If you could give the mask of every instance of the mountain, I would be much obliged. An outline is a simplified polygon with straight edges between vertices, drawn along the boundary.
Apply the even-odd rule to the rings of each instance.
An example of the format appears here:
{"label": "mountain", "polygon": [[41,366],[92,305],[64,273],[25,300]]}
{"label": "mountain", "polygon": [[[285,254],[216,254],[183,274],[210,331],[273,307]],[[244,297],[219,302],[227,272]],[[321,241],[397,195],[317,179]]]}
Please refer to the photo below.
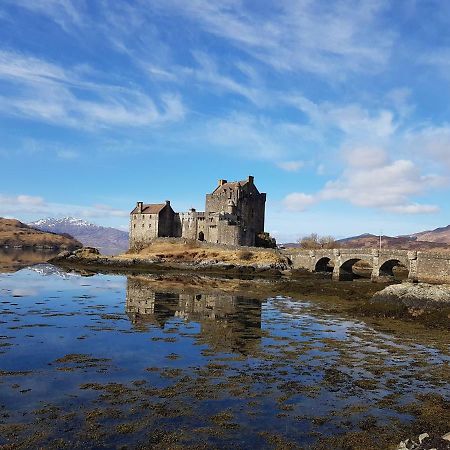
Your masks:
{"label": "mountain", "polygon": [[43,219],[27,224],[35,229],[59,233],[67,233],[73,236],[85,246],[89,246],[98,248],[102,254],[115,254],[122,253],[128,249],[128,233],[114,228],[100,226],[83,220],[71,217],[59,218],[52,218]]}
{"label": "mountain", "polygon": [[[436,230],[425,231],[409,235],[393,237],[383,235],[381,241],[382,248],[413,250],[450,250],[450,225],[445,227],[434,229]],[[380,239],[378,235],[366,233],[360,235],[342,239],[336,241],[335,248],[370,248],[374,249],[379,247],[380,243]],[[292,244],[283,244],[287,248],[293,248],[300,247],[299,243]]]}
{"label": "mountain", "polygon": [[437,228],[433,230],[429,231],[425,231],[413,234],[411,236],[416,238],[419,241],[426,241],[430,242],[450,244],[450,224],[449,226]]}
{"label": "mountain", "polygon": [[[383,235],[381,238],[381,242],[382,248],[413,250],[450,249],[450,245],[443,243],[418,240],[415,236],[406,236],[392,237]],[[378,248],[380,244],[380,237],[375,235],[367,234],[338,240],[336,247],[343,248]]]}
{"label": "mountain", "polygon": [[0,247],[34,248],[57,249],[74,249],[82,247],[82,244],[71,236],[66,234],[51,232],[37,230],[15,219],[10,219],[0,218]]}

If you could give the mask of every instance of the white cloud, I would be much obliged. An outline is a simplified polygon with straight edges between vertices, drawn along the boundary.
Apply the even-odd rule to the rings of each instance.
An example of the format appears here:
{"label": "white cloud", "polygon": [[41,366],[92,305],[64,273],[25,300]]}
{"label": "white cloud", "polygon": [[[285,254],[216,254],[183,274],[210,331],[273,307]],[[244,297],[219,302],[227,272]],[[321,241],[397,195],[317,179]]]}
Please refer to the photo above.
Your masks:
{"label": "white cloud", "polygon": [[4,0],[4,3],[8,3],[25,8],[33,12],[44,15],[52,19],[63,29],[67,31],[74,25],[81,26],[84,22],[83,17],[79,9],[80,6],[84,6],[84,0],[78,0],[75,4],[70,0],[35,0],[31,1],[25,0]]}
{"label": "white cloud", "polygon": [[407,144],[411,151],[411,152],[428,161],[434,161],[438,163],[443,163],[449,166],[450,164],[450,124],[444,124],[440,126],[428,126],[413,130],[409,130],[406,134],[405,139]]}
{"label": "white cloud", "polygon": [[295,172],[302,168],[304,166],[304,162],[302,161],[297,160],[295,161],[284,161],[277,163],[277,166],[286,171],[291,172]]}
{"label": "white cloud", "polygon": [[287,195],[283,200],[283,204],[285,208],[291,211],[302,211],[306,209],[313,204],[317,202],[317,198],[315,196],[303,193],[299,193],[295,192]]}
{"label": "white cloud", "polygon": [[387,163],[388,157],[387,153],[383,149],[377,148],[372,148],[368,147],[366,148],[353,148],[345,150],[343,156],[347,164],[352,167],[359,168],[369,168],[382,167]]}
{"label": "white cloud", "polygon": [[[199,66],[196,68],[179,68],[186,76],[192,77],[199,82],[212,86],[223,92],[236,94],[241,96],[256,104],[261,104],[263,100],[263,94],[261,90],[252,86],[249,86],[238,82],[231,77],[220,73],[219,69],[216,62],[212,57],[203,52],[196,51],[192,53]],[[249,72],[249,68],[241,65],[241,69],[246,71],[247,75]]]}
{"label": "white cloud", "polygon": [[11,198],[4,196],[0,196],[1,201],[6,203],[11,201],[16,202],[20,205],[25,207],[30,206],[34,207],[38,206],[42,206],[46,205],[42,197],[25,195],[18,195],[17,197],[13,197]]}
{"label": "white cloud", "polygon": [[26,195],[22,194],[18,195],[12,195],[0,194],[0,216],[11,216],[15,217],[24,216],[37,218],[46,217],[52,217],[73,216],[83,218],[98,218],[121,217],[128,217],[129,212],[101,204],[97,205],[87,206],[49,202],[45,201],[42,197]]}
{"label": "white cloud", "polygon": [[237,0],[230,0],[219,2],[212,2],[205,0],[195,0],[187,2],[180,0],[162,0],[158,2],[152,1],[153,6],[157,4],[163,10],[169,10],[171,14],[181,14],[201,25],[205,31],[227,40],[256,59],[279,70],[302,70],[322,75],[332,75],[340,79],[346,72],[363,71],[376,71],[383,67],[387,60],[393,40],[393,34],[385,27],[381,33],[378,20],[386,2],[382,1],[364,2],[313,2],[305,0],[295,1],[285,0],[277,3],[267,15],[261,17],[252,7],[252,3],[246,4]]}
{"label": "white cloud", "polygon": [[61,67],[49,62],[16,53],[0,51],[0,78],[15,88],[10,90],[11,94],[0,96],[0,109],[4,114],[21,116],[61,125],[89,128],[119,126],[150,126],[183,119],[186,111],[178,94],[160,94],[160,101],[163,106],[158,108],[153,99],[141,91],[107,84],[92,83],[74,71],[70,73]]}
{"label": "white cloud", "polygon": [[322,189],[314,195],[299,193],[288,194],[283,202],[286,208],[292,210],[303,210],[308,206],[321,201],[344,200],[358,207],[375,208],[397,213],[407,214],[430,213],[438,211],[438,207],[434,205],[423,205],[410,201],[411,197],[420,195],[431,189],[441,186],[446,180],[436,175],[422,175],[418,167],[411,160],[389,160],[387,153],[379,149],[363,149],[354,149],[346,153],[347,165],[337,179],[328,181]]}
{"label": "white cloud", "polygon": [[396,213],[405,214],[424,214],[435,213],[439,212],[440,208],[435,205],[430,205],[413,203],[413,204],[391,207],[387,208],[388,211]]}
{"label": "white cloud", "polygon": [[308,116],[309,119],[314,126],[324,128],[336,128],[345,134],[347,139],[369,140],[382,139],[387,138],[393,135],[397,129],[397,125],[394,121],[394,116],[391,111],[384,109],[372,112],[358,104],[337,104],[329,102],[316,103],[307,98],[302,95],[290,93],[292,94],[281,94],[280,100],[297,108]]}

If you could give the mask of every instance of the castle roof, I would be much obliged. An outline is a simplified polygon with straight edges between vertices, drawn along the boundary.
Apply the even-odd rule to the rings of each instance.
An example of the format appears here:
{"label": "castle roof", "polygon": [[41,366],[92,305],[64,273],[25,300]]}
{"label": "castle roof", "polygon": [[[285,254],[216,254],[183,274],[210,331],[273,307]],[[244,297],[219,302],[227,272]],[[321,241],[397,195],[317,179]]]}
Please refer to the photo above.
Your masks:
{"label": "castle roof", "polygon": [[213,193],[216,193],[226,189],[236,189],[245,185],[249,183],[249,179],[246,179],[246,180],[230,182],[226,182],[225,180],[221,180],[222,182],[223,183],[218,186],[217,186]]}
{"label": "castle roof", "polygon": [[159,214],[166,205],[166,203],[162,203],[164,204],[143,204],[142,207],[142,212],[138,212],[138,207],[136,206],[131,213],[132,214],[138,214],[136,213],[143,214]]}

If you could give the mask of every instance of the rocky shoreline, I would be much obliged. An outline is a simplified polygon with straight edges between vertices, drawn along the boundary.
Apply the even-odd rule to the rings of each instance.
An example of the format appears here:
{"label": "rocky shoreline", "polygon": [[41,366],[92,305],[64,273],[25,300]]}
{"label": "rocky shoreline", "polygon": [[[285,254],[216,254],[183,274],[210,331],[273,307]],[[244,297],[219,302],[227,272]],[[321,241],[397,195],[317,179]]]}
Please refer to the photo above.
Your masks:
{"label": "rocky shoreline", "polygon": [[290,269],[288,261],[273,263],[268,264],[255,262],[251,264],[228,263],[214,259],[206,259],[195,261],[167,261],[163,256],[159,257],[148,257],[136,255],[130,257],[127,255],[109,256],[101,255],[97,249],[90,247],[85,247],[74,251],[63,251],[49,261],[50,263],[66,267],[86,268],[95,269],[105,269],[117,271],[166,271],[170,270],[183,271],[189,271],[207,273],[217,273],[235,275],[252,275],[276,277],[281,277],[284,273]]}

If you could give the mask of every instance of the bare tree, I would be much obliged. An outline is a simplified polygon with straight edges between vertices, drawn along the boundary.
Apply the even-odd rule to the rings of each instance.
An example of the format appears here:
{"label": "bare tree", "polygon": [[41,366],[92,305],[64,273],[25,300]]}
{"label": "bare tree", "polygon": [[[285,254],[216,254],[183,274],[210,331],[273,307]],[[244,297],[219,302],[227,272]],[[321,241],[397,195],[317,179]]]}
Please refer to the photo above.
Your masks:
{"label": "bare tree", "polygon": [[332,236],[320,236],[316,233],[311,233],[310,235],[302,237],[298,241],[301,248],[306,249],[313,249],[326,248],[328,249],[336,247],[336,239]]}

